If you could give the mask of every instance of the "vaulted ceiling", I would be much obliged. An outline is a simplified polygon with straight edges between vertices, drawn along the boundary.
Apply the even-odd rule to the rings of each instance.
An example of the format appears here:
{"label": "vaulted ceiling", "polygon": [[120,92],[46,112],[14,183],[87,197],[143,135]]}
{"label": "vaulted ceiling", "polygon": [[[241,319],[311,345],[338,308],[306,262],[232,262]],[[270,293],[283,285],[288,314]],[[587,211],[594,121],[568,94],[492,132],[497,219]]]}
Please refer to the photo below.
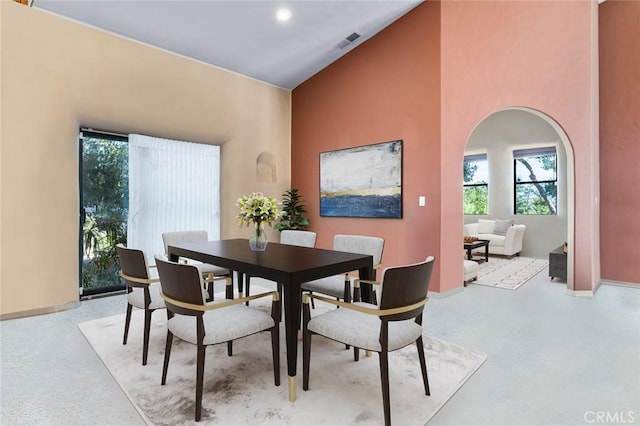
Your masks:
{"label": "vaulted ceiling", "polygon": [[[292,89],[417,6],[422,0],[393,0],[385,1],[363,0],[347,1],[325,0],[321,1],[305,0],[274,1],[154,0],[31,0],[31,6],[104,30],[284,88]],[[275,16],[280,8],[287,8],[291,14],[290,20],[280,21]]]}

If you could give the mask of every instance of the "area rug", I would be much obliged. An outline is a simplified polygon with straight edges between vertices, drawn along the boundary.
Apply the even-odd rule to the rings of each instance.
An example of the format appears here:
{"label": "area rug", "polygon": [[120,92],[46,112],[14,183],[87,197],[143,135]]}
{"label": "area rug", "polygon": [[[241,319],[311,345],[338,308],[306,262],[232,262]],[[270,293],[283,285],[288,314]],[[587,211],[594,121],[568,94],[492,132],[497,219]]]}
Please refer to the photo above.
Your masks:
{"label": "area rug", "polygon": [[[228,358],[225,345],[208,346],[206,354],[202,419],[199,424],[240,425],[384,425],[378,354],[367,357],[361,352],[360,362],[354,363],[352,350],[345,350],[345,346],[315,335],[312,341],[309,391],[302,391],[301,340],[299,346],[297,401],[291,403],[288,398],[284,329],[281,325],[281,386],[274,386],[269,333],[260,333],[234,342],[234,355]],[[147,366],[141,366],[143,311],[136,311],[132,318],[128,345],[122,345],[124,314],[81,323],[79,327],[93,348],[146,422],[155,425],[179,425],[194,424],[196,347],[174,338],[166,386],[160,386],[166,331],[166,313],[158,310],[153,315]],[[425,396],[415,344],[390,354],[390,385],[392,422],[399,425],[425,425],[483,363],[488,356],[425,335],[424,341],[431,395]]]}
{"label": "area rug", "polygon": [[477,280],[472,283],[476,284],[507,289],[514,290],[520,287],[548,265],[548,261],[543,259],[537,259],[524,257],[502,258],[490,257],[488,262],[484,262],[479,265]]}

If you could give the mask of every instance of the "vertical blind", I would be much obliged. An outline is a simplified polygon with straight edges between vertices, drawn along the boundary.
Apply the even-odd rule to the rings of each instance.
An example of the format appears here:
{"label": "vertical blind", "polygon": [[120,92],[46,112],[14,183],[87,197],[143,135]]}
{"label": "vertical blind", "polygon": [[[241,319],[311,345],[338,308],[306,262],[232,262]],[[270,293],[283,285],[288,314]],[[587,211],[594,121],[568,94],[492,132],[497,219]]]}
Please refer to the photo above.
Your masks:
{"label": "vertical blind", "polygon": [[162,232],[193,230],[206,230],[210,240],[220,238],[220,146],[209,145],[130,134],[129,139],[129,211],[127,227],[127,246],[141,249],[147,254],[149,262],[153,264],[153,255],[165,253],[162,238]]}

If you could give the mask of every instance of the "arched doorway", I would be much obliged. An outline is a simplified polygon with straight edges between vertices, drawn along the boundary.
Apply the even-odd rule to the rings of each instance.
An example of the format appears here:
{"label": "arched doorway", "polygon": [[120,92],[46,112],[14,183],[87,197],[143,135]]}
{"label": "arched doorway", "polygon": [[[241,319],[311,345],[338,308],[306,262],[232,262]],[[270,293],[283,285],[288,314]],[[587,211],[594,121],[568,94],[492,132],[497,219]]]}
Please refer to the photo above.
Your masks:
{"label": "arched doorway", "polygon": [[[529,239],[525,238],[524,255],[540,258],[544,258],[548,252],[555,248],[560,240],[567,241],[569,248],[567,259],[567,290],[574,291],[574,222],[575,218],[574,201],[574,154],[569,138],[560,125],[551,117],[540,111],[524,107],[509,107],[493,112],[478,122],[467,138],[465,154],[488,154],[492,177],[489,186],[489,210],[487,218],[517,218],[518,223],[526,223]],[[553,216],[515,215],[513,205],[514,180],[513,175],[513,149],[533,148],[555,144],[557,152],[558,179],[557,210]],[[465,215],[465,221],[475,221],[474,215]]]}

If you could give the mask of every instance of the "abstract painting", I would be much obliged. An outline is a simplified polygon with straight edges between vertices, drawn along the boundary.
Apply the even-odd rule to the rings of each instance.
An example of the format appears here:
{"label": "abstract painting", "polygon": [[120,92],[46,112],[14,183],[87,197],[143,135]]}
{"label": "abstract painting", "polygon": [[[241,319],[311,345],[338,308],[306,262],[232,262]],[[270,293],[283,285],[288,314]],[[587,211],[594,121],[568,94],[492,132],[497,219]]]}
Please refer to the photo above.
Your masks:
{"label": "abstract painting", "polygon": [[402,218],[402,140],[388,142],[320,153],[320,215],[338,217],[395,218]]}

